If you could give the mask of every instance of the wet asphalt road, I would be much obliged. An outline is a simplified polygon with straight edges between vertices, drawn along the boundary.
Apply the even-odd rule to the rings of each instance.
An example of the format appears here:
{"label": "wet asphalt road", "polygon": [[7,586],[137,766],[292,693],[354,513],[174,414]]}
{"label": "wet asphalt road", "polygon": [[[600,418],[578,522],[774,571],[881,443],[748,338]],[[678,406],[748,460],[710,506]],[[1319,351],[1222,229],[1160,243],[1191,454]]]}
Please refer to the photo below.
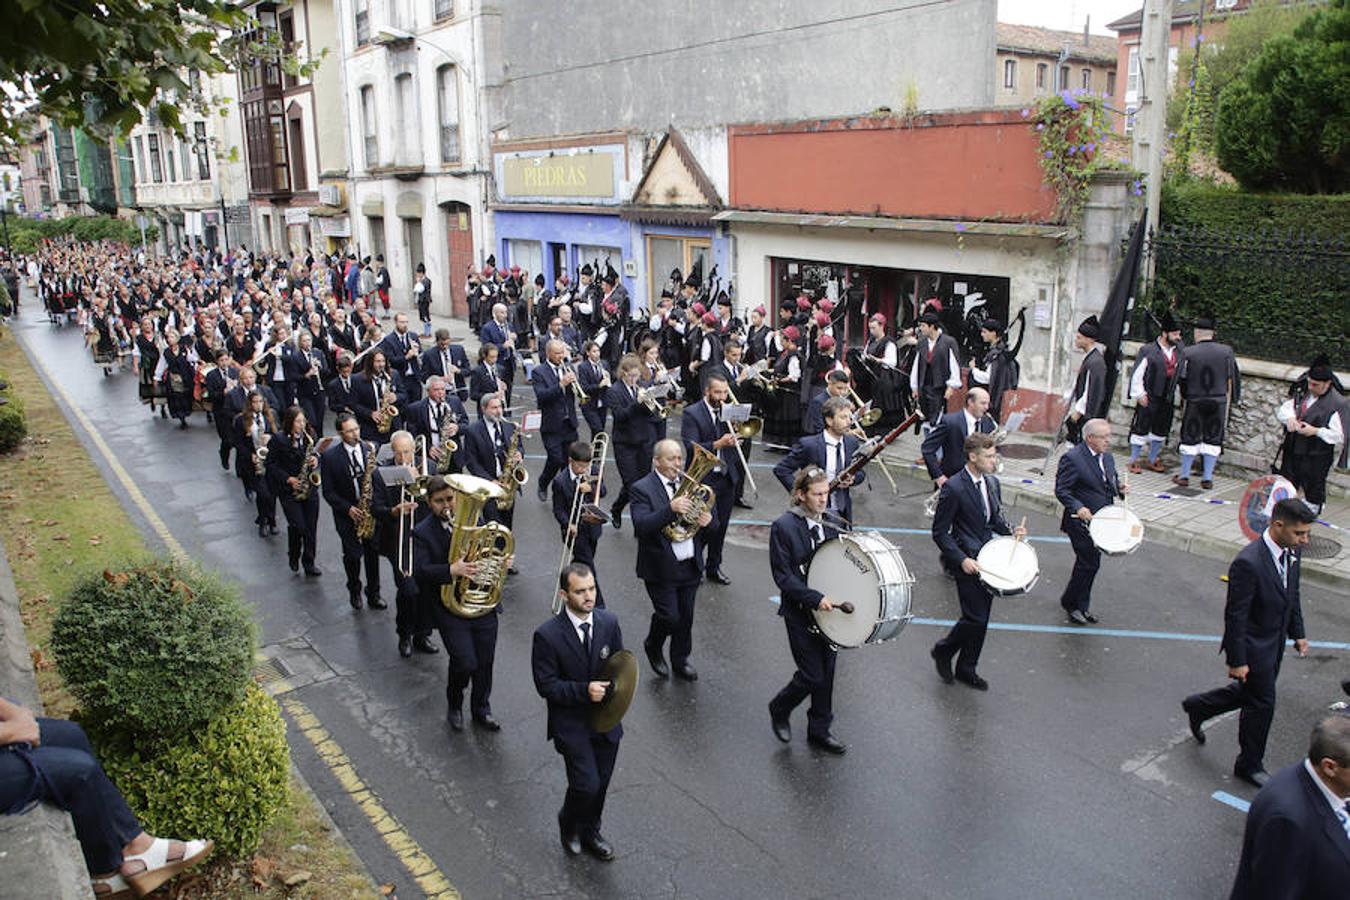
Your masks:
{"label": "wet asphalt road", "polygon": [[[841,653],[835,695],[835,734],[851,746],[845,758],[823,757],[805,746],[804,706],[794,717],[794,743],[782,746],[771,735],[765,703],[793,671],[782,626],[773,609],[764,527],[734,526],[725,567],[734,586],[700,591],[695,632],[696,685],[644,679],[628,719],[603,825],[620,857],[611,865],[562,855],[554,819],[565,785],[561,760],[544,737],[545,709],[530,680],[530,636],[546,615],[559,548],[555,524],[530,485],[515,515],[519,574],[509,584],[498,644],[492,707],[504,730],[450,734],[444,722],[445,655],[397,657],[391,575],[383,573],[390,610],[353,612],[346,601],[337,539],[326,507],[321,514],[317,581],[290,575],[283,536],[259,540],[238,482],[217,465],[215,431],[199,414],[185,433],[138,405],[133,374],[104,378],[83,350],[75,328],[53,329],[31,306],[12,327],[86,414],[177,539],[203,564],[233,576],[255,609],[264,646],[288,642],[318,665],[324,678],[295,692],[348,754],[357,772],[464,897],[905,897],[909,898],[1132,897],[1205,898],[1228,895],[1245,816],[1210,796],[1217,790],[1250,800],[1253,790],[1231,778],[1237,718],[1215,721],[1203,749],[1190,740],[1178,702],[1184,694],[1224,682],[1217,642],[1045,631],[990,631],[980,668],[993,687],[985,694],[938,682],[927,651],[945,628],[915,623],[894,642]],[[1105,560],[1093,601],[1103,627],[1207,635],[1221,631],[1225,566],[1148,542],[1136,555]],[[1287,658],[1267,760],[1271,771],[1300,758],[1312,720],[1335,698],[1350,668],[1343,650],[1315,650],[1308,659]],[[378,882],[394,882],[403,898],[419,894],[410,874],[304,738],[290,730],[295,761]],[[598,563],[607,598],[634,649],[645,633],[650,607],[633,570],[635,546],[628,524],[602,539]],[[1038,542],[1042,577],[1033,595],[997,601],[993,620],[1054,628],[1063,624],[1056,601],[1073,558],[1066,543]],[[950,620],[958,608],[930,537],[892,533],[913,573],[916,616]],[[901,500],[876,488],[855,500],[859,524],[924,529],[922,483],[901,478]],[[1347,597],[1305,587],[1302,600],[1311,639],[1350,640]],[[770,522],[787,500],[766,469],[755,469],[763,497],[741,520]],[[1027,525],[1035,537],[1058,537],[1055,520],[1032,513]],[[153,544],[158,541],[139,512],[127,505]]]}

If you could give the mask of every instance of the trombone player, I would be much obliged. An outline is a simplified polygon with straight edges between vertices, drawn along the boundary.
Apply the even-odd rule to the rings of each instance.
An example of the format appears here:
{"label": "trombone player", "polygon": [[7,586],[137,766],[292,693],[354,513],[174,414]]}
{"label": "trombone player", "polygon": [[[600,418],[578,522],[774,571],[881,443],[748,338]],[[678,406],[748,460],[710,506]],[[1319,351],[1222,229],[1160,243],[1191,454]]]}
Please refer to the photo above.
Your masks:
{"label": "trombone player", "polygon": [[[692,648],[692,629],[696,594],[701,579],[705,546],[716,518],[712,504],[697,509],[693,480],[684,472],[684,451],[679,441],[668,439],[657,442],[653,450],[652,471],[631,486],[633,527],[638,541],[637,575],[644,583],[653,607],[650,630],[642,645],[655,676],[668,679],[672,668],[679,679],[697,681],[697,672],[688,661]],[[696,512],[697,532],[680,540],[673,540],[666,529]],[[669,637],[671,668],[664,661],[664,644]]]}
{"label": "trombone player", "polygon": [[[435,654],[439,649],[429,640],[432,626],[430,610],[423,608],[417,584],[413,576],[413,534],[417,524],[427,517],[427,509],[417,502],[416,492],[404,484],[388,484],[385,477],[386,467],[379,467],[374,474],[372,513],[378,521],[377,536],[379,551],[391,566],[395,588],[396,626],[399,656],[409,658],[414,650],[426,654]],[[427,465],[425,454],[419,471],[415,438],[409,431],[399,430],[391,436],[392,466],[409,467],[425,479]]]}
{"label": "trombone player", "polygon": [[[588,513],[597,483],[603,476],[603,471],[595,471],[597,462],[602,469],[604,461],[602,452],[599,460],[594,459],[594,445],[578,440],[568,446],[568,467],[556,475],[552,483],[552,513],[560,528],[564,547],[570,543],[572,551],[565,563],[583,563],[594,573],[596,550],[608,517],[598,518]],[[603,594],[597,576],[595,586],[595,605],[604,609]],[[599,496],[605,496],[604,485],[600,484]]]}
{"label": "trombone player", "polygon": [[555,475],[566,466],[567,447],[578,439],[576,402],[584,397],[576,372],[566,360],[568,349],[563,340],[551,339],[545,344],[545,361],[533,367],[530,379],[541,415],[540,432],[547,459],[538,484],[539,501],[547,501],[549,487]]}
{"label": "trombone player", "polygon": [[720,466],[703,481],[716,495],[716,525],[710,529],[707,539],[706,578],[719,585],[730,585],[731,581],[721,570],[725,537],[731,516],[734,500],[746,475],[736,448],[739,441],[735,428],[722,419],[723,406],[728,402],[729,387],[725,374],[711,370],[704,379],[704,401],[687,407],[682,414],[681,434],[687,455],[693,456],[693,445],[698,445],[717,455]]}

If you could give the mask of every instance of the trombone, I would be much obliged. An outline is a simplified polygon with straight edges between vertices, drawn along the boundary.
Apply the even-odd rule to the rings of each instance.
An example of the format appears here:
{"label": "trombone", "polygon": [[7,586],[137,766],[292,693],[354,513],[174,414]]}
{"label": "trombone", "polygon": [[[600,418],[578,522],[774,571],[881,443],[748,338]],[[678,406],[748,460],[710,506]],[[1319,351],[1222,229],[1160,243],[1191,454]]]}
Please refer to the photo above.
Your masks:
{"label": "trombone", "polygon": [[[599,506],[602,478],[609,445],[609,433],[602,431],[596,434],[591,444],[591,467],[587,476],[574,495],[566,529],[563,536],[563,545],[559,562],[557,583],[561,576],[563,568],[571,561],[580,524],[602,524],[610,519]],[[555,592],[551,607],[555,616],[562,610],[561,596]],[[592,486],[586,480],[594,480],[593,490],[583,490]]]}
{"label": "trombone", "polygon": [[[415,510],[408,510],[399,514],[398,549],[397,567],[400,573],[404,578],[413,577],[412,529],[414,525]],[[419,443],[415,449],[415,457],[420,450],[420,469],[415,478],[413,488],[410,492],[407,482],[400,486],[400,505],[409,502],[415,503],[425,495],[429,479],[426,435],[419,435],[417,439]]]}
{"label": "trombone", "polygon": [[[757,499],[759,493],[747,460],[741,447],[740,441],[752,439],[762,431],[763,421],[761,417],[751,415],[744,422],[736,424],[723,419],[728,428],[730,434],[736,435],[737,440],[733,445],[745,475],[747,483]],[[734,393],[728,384],[728,399],[732,404],[740,405]]]}

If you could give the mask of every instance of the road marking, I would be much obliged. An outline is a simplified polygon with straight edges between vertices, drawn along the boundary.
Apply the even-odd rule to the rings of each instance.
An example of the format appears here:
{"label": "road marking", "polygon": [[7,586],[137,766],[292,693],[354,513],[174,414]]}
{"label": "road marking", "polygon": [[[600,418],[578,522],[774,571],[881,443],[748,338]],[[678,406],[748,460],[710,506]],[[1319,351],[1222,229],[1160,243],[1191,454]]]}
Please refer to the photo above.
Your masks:
{"label": "road marking", "polygon": [[[987,625],[990,630],[1030,633],[1116,637],[1214,643],[1220,642],[1223,638],[1219,635],[1103,628],[1088,626],[1063,626],[992,622]],[[955,620],[921,617],[913,617],[911,624],[948,628],[955,624]],[[1309,649],[1350,650],[1350,643],[1325,641],[1309,641]],[[780,595],[771,595],[768,600],[775,605],[781,604]]]}
{"label": "road marking", "polygon": [[[930,528],[905,528],[882,526],[873,526],[854,523],[854,531],[875,531],[883,533],[887,533],[931,536],[932,532]],[[1039,543],[1070,543],[1069,538],[1058,536],[1028,536],[1026,540]],[[773,523],[768,521],[744,519],[732,519],[729,524],[733,525],[770,527]]]}
{"label": "road marking", "polygon": [[1247,801],[1221,790],[1216,790],[1211,796],[1213,799],[1244,813],[1248,813],[1251,803]]}
{"label": "road marking", "polygon": [[406,829],[384,806],[372,790],[363,782],[349,758],[316,717],[302,702],[293,698],[283,698],[281,702],[303,735],[310,741],[319,757],[327,766],[342,788],[367,817],[376,832],[409,872],[424,895],[439,900],[457,900],[459,893]]}
{"label": "road marking", "polygon": [[[354,803],[366,814],[380,837],[410,873],[426,897],[450,900],[461,896],[406,829],[390,814],[361,779],[347,756],[304,704],[297,700],[286,698],[281,701],[297,725]],[[41,371],[50,389],[54,390],[85,431],[119,482],[173,556],[181,561],[189,561],[190,557],[145,497],[91,421],[42,362],[29,353],[26,342],[22,342],[31,363]]]}

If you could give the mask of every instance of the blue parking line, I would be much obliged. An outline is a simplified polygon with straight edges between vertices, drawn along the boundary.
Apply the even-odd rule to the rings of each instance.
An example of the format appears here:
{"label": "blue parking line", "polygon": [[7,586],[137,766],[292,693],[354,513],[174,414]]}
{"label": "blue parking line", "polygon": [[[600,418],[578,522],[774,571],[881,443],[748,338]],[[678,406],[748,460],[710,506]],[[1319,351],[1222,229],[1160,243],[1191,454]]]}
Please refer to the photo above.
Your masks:
{"label": "blue parking line", "polygon": [[1250,802],[1221,790],[1217,790],[1210,796],[1214,799],[1244,813],[1248,813],[1250,806]]}
{"label": "blue parking line", "polygon": [[[883,533],[887,533],[931,536],[931,529],[905,528],[874,526],[855,523],[853,528],[858,531],[875,531]],[[1039,543],[1070,543],[1069,538],[1060,536],[1029,536],[1027,540]],[[773,523],[768,521],[744,519],[732,519],[730,525],[770,527]]]}
{"label": "blue parking line", "polygon": [[[1045,634],[1081,635],[1181,641],[1208,643],[1218,643],[1222,639],[1220,635],[1186,633],[1071,626],[1039,625],[1016,623],[991,622],[987,627],[991,630]],[[915,616],[910,624],[948,628],[955,624],[955,620]],[[1350,643],[1325,641],[1309,641],[1309,649],[1350,650]],[[770,595],[769,600],[774,606],[781,602],[779,595]],[[1016,598],[1009,598],[1009,602],[1017,603]]]}

